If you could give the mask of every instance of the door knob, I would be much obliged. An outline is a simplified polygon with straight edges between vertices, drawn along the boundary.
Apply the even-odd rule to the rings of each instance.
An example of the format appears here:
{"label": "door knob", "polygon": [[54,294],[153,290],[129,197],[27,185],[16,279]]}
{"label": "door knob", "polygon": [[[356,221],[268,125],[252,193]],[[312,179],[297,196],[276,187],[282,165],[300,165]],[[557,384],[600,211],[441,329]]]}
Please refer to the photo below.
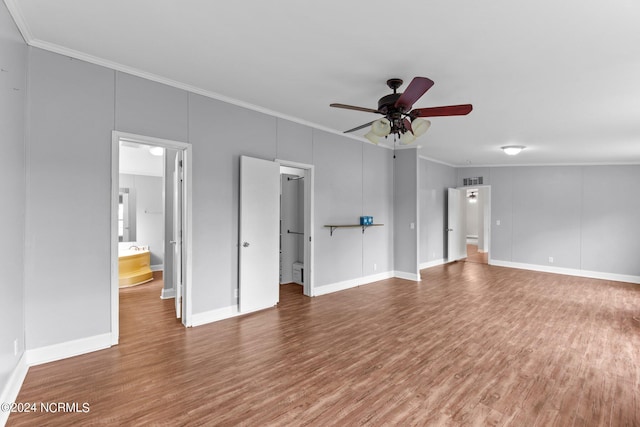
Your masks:
{"label": "door knob", "polygon": [[241,245],[246,248],[247,246],[248,248],[250,244],[247,242],[245,242]]}

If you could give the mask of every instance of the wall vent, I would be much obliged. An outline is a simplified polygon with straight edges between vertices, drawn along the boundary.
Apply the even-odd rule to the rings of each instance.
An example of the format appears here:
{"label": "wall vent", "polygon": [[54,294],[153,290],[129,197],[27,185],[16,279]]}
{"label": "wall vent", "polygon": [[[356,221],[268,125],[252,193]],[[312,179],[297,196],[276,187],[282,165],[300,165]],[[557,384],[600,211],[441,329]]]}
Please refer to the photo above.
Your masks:
{"label": "wall vent", "polygon": [[463,185],[465,186],[469,186],[482,185],[483,183],[483,177],[473,177],[471,178],[464,178],[463,181]]}

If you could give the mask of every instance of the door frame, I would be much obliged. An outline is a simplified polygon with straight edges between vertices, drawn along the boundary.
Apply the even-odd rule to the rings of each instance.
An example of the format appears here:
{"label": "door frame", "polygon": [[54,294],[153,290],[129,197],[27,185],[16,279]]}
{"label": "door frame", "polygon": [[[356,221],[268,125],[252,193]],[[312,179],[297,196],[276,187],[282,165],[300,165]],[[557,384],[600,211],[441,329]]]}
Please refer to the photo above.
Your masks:
{"label": "door frame", "polygon": [[117,345],[119,341],[119,289],[118,270],[118,212],[120,152],[120,141],[127,141],[146,145],[150,145],[182,151],[184,176],[183,181],[183,260],[184,274],[182,308],[182,323],[187,327],[192,326],[192,226],[192,151],[192,147],[189,143],[140,135],[118,131],[112,131],[111,162],[111,290],[110,294],[111,316],[111,345]]}
{"label": "door frame", "polygon": [[304,240],[305,244],[304,249],[304,275],[303,294],[310,297],[315,296],[314,281],[314,241],[313,237],[314,225],[314,201],[315,197],[314,176],[314,167],[313,165],[296,162],[280,159],[273,160],[281,166],[296,168],[304,171]]}

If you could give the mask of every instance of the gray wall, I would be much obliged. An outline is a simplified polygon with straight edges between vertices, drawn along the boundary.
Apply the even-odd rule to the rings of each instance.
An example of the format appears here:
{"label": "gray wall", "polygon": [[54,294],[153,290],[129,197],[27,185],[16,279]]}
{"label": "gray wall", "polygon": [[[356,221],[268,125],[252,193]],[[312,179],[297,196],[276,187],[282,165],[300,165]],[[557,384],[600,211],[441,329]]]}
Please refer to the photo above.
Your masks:
{"label": "gray wall", "polygon": [[110,214],[111,134],[114,124],[114,71],[35,48],[29,48],[29,119],[27,195],[25,270],[26,290],[26,342],[29,349],[107,333],[110,329]]}
{"label": "gray wall", "polygon": [[[640,181],[640,165],[623,166],[537,166],[477,168],[472,169],[462,168],[458,170],[458,181],[461,185],[463,177],[482,176],[491,184],[491,216],[492,220],[490,258],[496,260],[605,273],[640,276],[640,265],[637,261],[637,254],[640,249],[640,223],[637,219],[640,211],[640,201],[629,190],[633,184]],[[549,262],[549,257],[553,257],[553,262]]]}
{"label": "gray wall", "polygon": [[419,232],[420,252],[420,264],[422,264],[447,258],[447,234],[445,230],[447,213],[447,188],[456,187],[456,168],[421,158],[419,162],[420,173],[419,188],[420,194],[419,199],[420,227]]}
{"label": "gray wall", "polygon": [[363,276],[394,271],[393,246],[394,202],[393,171],[394,165],[393,152],[385,149],[380,149],[370,144],[363,144],[363,202],[361,215],[373,216],[374,223],[385,224],[381,227],[370,227],[361,236],[363,240]]}
{"label": "gray wall", "polygon": [[395,150],[396,156],[394,166],[395,171],[394,180],[394,259],[395,271],[415,275],[419,275],[419,251],[418,238],[419,234],[418,201],[418,190],[419,174],[417,149]]}
{"label": "gray wall", "polygon": [[[331,237],[323,225],[335,221],[355,222],[364,211],[383,221],[392,217],[391,164],[386,150],[336,135],[319,131],[215,100],[37,49],[30,48],[31,141],[28,156],[33,166],[29,178],[29,247],[27,251],[27,329],[29,349],[109,332],[110,248],[110,160],[111,130],[115,130],[187,142],[193,144],[193,312],[200,313],[235,305],[234,291],[237,286],[237,262],[239,167],[240,154],[269,159],[277,158],[315,165],[316,175],[315,229],[317,286],[361,277],[371,268],[363,266],[363,258],[377,264],[378,272],[393,269],[390,245],[377,247],[379,241],[389,242],[393,231],[388,227],[370,231],[365,236],[353,230]],[[365,177],[363,164],[366,160],[371,176]],[[363,182],[365,178],[372,183],[365,193]],[[377,239],[365,248],[365,239]]]}
{"label": "gray wall", "polygon": [[[3,226],[2,239],[0,239],[0,270],[2,277],[0,281],[0,326],[0,393],[3,390],[11,373],[16,366],[25,349],[25,326],[24,319],[25,313],[24,296],[25,288],[23,270],[24,266],[25,228],[25,120],[27,52],[26,47],[4,4],[0,2],[0,82],[0,137],[2,152],[0,156],[0,194],[2,201],[0,212],[0,222]],[[18,342],[18,354],[14,355],[14,340]]]}
{"label": "gray wall", "polygon": [[[357,278],[362,275],[364,237],[359,229],[337,229],[331,237],[328,229],[323,226],[327,224],[358,224],[363,208],[363,184],[362,143],[349,141],[337,135],[319,131],[314,132],[313,154],[315,167],[315,220],[314,229],[316,261],[315,266],[315,284],[317,288],[324,285]],[[375,211],[370,214],[375,217]]]}

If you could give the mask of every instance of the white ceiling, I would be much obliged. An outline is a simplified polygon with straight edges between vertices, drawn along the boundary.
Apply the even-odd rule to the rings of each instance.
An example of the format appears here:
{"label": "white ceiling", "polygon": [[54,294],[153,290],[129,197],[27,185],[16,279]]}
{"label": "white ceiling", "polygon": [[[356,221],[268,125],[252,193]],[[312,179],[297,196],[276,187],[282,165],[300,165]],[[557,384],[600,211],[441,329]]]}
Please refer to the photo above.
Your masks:
{"label": "white ceiling", "polygon": [[[633,0],[540,0],[536,1],[414,0],[387,3],[379,0],[265,1],[92,0],[4,0],[29,44],[118,69],[338,133],[380,117],[374,114],[330,108],[332,101],[377,109],[377,100],[390,92],[385,80],[397,76],[407,83],[415,76],[430,77],[436,85],[414,104],[415,108],[470,103],[475,107],[469,116],[432,118],[431,129],[418,140],[421,155],[453,165],[640,163],[640,2]],[[505,156],[498,147],[509,144],[524,145],[528,148],[515,158]],[[354,134],[363,141],[364,129]]]}

